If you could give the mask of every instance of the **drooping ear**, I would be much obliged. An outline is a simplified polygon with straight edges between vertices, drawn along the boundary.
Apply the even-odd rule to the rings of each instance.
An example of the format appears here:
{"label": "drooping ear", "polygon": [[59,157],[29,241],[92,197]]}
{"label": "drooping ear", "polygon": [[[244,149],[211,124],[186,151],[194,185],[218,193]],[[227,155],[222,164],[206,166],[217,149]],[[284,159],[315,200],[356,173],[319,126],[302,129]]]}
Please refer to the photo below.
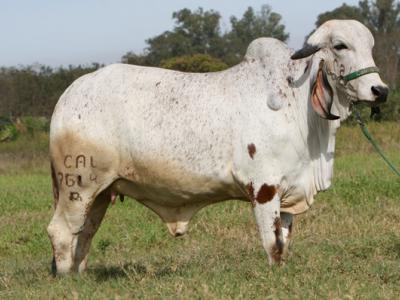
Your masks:
{"label": "drooping ear", "polygon": [[341,117],[334,115],[330,112],[332,106],[333,100],[333,91],[331,87],[327,78],[326,73],[323,69],[323,61],[321,61],[319,69],[312,87],[311,94],[311,103],[314,110],[318,115],[325,119],[331,120],[335,120]]}
{"label": "drooping ear", "polygon": [[309,56],[315,53],[321,49],[318,45],[313,45],[306,43],[302,49],[296,51],[291,57],[291,59],[295,60],[304,58]]}

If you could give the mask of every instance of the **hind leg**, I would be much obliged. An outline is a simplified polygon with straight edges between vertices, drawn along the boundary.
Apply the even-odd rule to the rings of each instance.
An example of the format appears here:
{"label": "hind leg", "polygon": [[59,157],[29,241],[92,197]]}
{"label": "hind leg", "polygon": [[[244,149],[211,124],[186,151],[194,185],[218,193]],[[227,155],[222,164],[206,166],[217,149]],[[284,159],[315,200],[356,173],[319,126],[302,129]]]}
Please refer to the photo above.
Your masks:
{"label": "hind leg", "polygon": [[59,198],[56,210],[47,230],[52,243],[55,267],[55,271],[59,274],[73,272],[82,272],[86,267],[88,254],[92,238],[98,229],[110,202],[109,193],[105,191],[93,199],[88,192],[80,192],[79,194],[75,192],[61,192]]}
{"label": "hind leg", "polygon": [[281,212],[280,215],[282,226],[282,234],[284,245],[283,254],[283,258],[285,258],[288,256],[289,248],[291,240],[292,230],[293,219],[293,215],[289,213]]}
{"label": "hind leg", "polygon": [[79,272],[85,270],[90,243],[102,220],[111,199],[106,199],[110,194],[105,191],[117,177],[118,155],[112,147],[101,143],[101,138],[95,142],[77,130],[64,129],[59,132],[53,130],[50,135],[50,153],[55,203],[56,209],[53,217],[48,227],[48,233],[52,244],[56,269],[57,273]]}
{"label": "hind leg", "polygon": [[110,202],[111,197],[110,192],[107,190],[97,196],[90,209],[87,215],[83,229],[78,235],[75,249],[74,262],[74,271],[82,272],[86,269],[89,251],[91,244],[92,239],[100,226]]}

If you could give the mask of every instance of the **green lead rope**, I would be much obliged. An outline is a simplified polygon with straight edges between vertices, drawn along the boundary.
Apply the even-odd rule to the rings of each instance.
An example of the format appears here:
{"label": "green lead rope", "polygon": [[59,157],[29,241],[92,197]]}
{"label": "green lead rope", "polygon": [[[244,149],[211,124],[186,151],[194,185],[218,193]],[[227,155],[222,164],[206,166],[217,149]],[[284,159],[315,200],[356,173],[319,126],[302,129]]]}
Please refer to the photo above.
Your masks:
{"label": "green lead rope", "polygon": [[358,123],[364,135],[383,159],[392,170],[399,176],[400,176],[400,172],[391,162],[385,155],[382,150],[373,138],[369,132],[365,124],[362,120],[360,114],[358,110],[354,109],[355,115]]}

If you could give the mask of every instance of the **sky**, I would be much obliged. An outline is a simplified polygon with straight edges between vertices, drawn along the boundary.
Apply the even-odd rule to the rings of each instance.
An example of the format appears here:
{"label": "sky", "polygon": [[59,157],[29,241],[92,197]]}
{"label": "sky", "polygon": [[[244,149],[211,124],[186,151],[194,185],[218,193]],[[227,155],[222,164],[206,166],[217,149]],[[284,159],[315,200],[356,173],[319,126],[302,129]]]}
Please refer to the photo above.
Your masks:
{"label": "sky", "polygon": [[234,15],[240,18],[246,9],[251,5],[257,12],[264,3],[271,6],[273,11],[281,14],[283,23],[290,35],[289,46],[293,48],[300,48],[304,41],[304,37],[313,29],[318,14],[331,10],[345,3],[349,5],[357,5],[358,0],[254,0],[250,1],[240,0],[161,0],[157,1],[151,0],[142,1],[130,0],[0,0],[0,66],[16,66],[36,64],[40,63],[54,67],[83,64],[89,64],[93,62],[108,64],[120,61],[122,56],[130,50],[140,54],[146,46],[145,40],[173,28],[174,24],[172,13],[183,8],[196,9],[201,6],[204,10],[214,9],[222,15],[222,30],[229,30],[229,17]]}

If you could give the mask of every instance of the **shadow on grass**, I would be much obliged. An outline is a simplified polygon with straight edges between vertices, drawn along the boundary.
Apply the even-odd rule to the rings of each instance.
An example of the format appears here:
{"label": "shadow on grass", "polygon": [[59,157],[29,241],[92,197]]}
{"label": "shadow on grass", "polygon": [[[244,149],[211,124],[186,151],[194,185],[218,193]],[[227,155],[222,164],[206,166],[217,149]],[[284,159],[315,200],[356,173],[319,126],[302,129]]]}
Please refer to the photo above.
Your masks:
{"label": "shadow on grass", "polygon": [[171,276],[181,272],[183,268],[181,267],[175,267],[158,265],[151,267],[146,267],[143,263],[137,262],[130,262],[120,266],[96,266],[88,270],[88,274],[94,275],[96,282],[102,282],[115,279],[124,278],[138,280],[142,279],[144,277],[151,277],[159,279],[167,276]]}
{"label": "shadow on grass", "polygon": [[97,281],[107,281],[111,279],[126,278],[132,277],[130,273],[137,275],[146,275],[148,269],[143,264],[137,263],[127,263],[122,266],[97,266],[93,268],[88,270],[88,273],[93,274]]}

